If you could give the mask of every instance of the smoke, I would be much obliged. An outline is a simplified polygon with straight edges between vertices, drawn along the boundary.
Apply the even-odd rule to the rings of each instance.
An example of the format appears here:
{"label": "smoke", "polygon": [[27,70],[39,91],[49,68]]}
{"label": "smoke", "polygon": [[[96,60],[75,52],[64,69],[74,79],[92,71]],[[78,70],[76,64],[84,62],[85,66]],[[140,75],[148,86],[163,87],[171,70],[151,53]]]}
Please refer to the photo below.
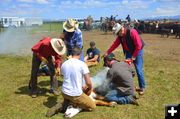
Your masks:
{"label": "smoke", "polygon": [[34,41],[30,32],[31,32],[31,28],[29,27],[25,27],[21,28],[8,28],[3,32],[0,33],[0,54],[11,55],[26,55],[32,52],[31,51],[30,49],[33,45],[35,41]]}
{"label": "smoke", "polygon": [[92,77],[91,76],[92,85],[93,83],[93,88],[95,88],[97,92],[103,95],[105,95],[110,89],[110,79],[107,79],[107,73],[109,69],[110,68],[106,68],[100,72],[96,75]]}

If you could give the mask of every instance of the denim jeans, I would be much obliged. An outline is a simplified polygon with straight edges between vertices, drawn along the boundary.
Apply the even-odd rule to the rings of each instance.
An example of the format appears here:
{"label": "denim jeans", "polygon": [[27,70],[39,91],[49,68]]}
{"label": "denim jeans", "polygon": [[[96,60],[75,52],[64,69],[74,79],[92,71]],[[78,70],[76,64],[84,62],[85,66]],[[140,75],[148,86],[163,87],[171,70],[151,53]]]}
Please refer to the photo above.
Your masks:
{"label": "denim jeans", "polygon": [[119,91],[115,89],[110,91],[105,95],[105,100],[109,102],[114,101],[120,104],[130,104],[131,102],[131,98],[130,100],[129,96],[123,94]]}
{"label": "denim jeans", "polygon": [[[134,60],[134,64],[138,78],[138,81],[140,89],[145,89],[146,88],[146,84],[144,79],[143,64],[143,56],[144,52],[142,48],[138,54],[138,57],[137,55],[135,62]],[[126,59],[129,58],[133,57],[132,56],[132,53],[128,52],[126,52]]]}
{"label": "denim jeans", "polygon": [[[37,93],[37,74],[39,69],[40,63],[41,65],[41,60],[34,54],[33,53],[32,62],[31,77],[29,83],[30,88],[31,86],[31,91],[32,95],[33,93]],[[57,77],[55,74],[55,66],[53,62],[52,61],[52,56],[47,56],[49,57],[44,57],[48,60],[48,64],[47,64],[49,68],[50,72],[50,80],[51,88],[53,91],[57,91],[58,89],[58,81],[56,77]]]}

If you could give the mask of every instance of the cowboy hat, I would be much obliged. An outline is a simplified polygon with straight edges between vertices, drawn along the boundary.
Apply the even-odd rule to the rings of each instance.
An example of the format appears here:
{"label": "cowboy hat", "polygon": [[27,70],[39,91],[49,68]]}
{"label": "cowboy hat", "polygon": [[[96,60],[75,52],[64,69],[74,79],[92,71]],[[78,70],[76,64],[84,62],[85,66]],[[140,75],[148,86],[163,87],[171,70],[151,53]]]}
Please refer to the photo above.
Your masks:
{"label": "cowboy hat", "polygon": [[50,42],[52,46],[52,47],[57,54],[62,55],[66,52],[66,47],[64,41],[61,39],[53,38],[53,40],[52,38]]}
{"label": "cowboy hat", "polygon": [[117,23],[113,26],[112,30],[115,32],[116,36],[122,27],[123,29],[123,26],[118,23]]}
{"label": "cowboy hat", "polygon": [[78,29],[79,24],[77,23],[79,22],[72,20],[74,19],[67,19],[67,21],[63,23],[63,29],[68,32],[73,32],[77,29]]}

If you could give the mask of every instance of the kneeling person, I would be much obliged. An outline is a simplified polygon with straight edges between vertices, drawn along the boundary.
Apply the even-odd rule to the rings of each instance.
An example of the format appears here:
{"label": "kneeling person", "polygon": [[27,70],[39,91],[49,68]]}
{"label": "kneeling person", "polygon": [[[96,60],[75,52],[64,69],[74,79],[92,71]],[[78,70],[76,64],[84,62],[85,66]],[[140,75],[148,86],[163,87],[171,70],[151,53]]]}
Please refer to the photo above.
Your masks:
{"label": "kneeling person", "polygon": [[95,66],[99,63],[100,59],[100,52],[98,48],[96,48],[95,44],[96,43],[92,41],[91,43],[90,41],[90,47],[87,51],[86,54],[87,52],[87,54],[84,59],[85,59],[85,63],[86,63],[88,67]]}
{"label": "kneeling person", "polygon": [[132,69],[129,65],[128,63],[123,62],[119,62],[115,60],[115,55],[113,53],[109,53],[104,59],[104,66],[108,66],[110,68],[107,74],[107,78],[110,79],[110,83],[112,84],[112,90],[108,92],[105,96],[105,100],[111,102],[109,101],[114,101],[120,104],[132,104],[139,105],[135,98],[134,93],[134,83],[132,75],[133,70]]}
{"label": "kneeling person", "polygon": [[[66,102],[68,102],[74,105],[76,105],[80,108],[89,111],[94,110],[96,106],[93,100],[83,92],[82,88],[83,86],[83,79],[88,88],[88,94],[90,94],[92,89],[92,85],[89,74],[89,70],[87,66],[83,61],[79,60],[81,56],[82,51],[81,50],[78,46],[75,46],[72,50],[72,58],[64,62],[61,67],[61,71],[63,76],[64,83],[63,81],[62,88],[62,96],[64,97],[64,101],[62,104],[60,103],[57,104],[53,107],[48,110],[46,116],[49,117],[53,116],[53,115],[59,111],[63,111],[61,110],[64,109],[67,104]],[[84,76],[84,79],[83,78]]]}

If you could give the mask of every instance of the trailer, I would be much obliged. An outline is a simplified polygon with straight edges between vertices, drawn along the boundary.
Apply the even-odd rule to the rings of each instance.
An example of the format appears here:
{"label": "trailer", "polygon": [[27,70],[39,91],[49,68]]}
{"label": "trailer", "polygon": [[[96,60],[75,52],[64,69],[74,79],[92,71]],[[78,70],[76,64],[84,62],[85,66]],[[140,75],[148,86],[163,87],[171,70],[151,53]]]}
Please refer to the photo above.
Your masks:
{"label": "trailer", "polygon": [[5,27],[5,28],[9,27],[18,28],[16,27],[27,26],[39,26],[43,24],[43,20],[41,18],[33,17],[26,18],[14,17],[1,17],[0,20],[1,27]]}
{"label": "trailer", "polygon": [[14,28],[22,26],[25,22],[25,19],[24,18],[14,17],[2,17],[0,18],[1,26],[4,27],[16,27]]}

